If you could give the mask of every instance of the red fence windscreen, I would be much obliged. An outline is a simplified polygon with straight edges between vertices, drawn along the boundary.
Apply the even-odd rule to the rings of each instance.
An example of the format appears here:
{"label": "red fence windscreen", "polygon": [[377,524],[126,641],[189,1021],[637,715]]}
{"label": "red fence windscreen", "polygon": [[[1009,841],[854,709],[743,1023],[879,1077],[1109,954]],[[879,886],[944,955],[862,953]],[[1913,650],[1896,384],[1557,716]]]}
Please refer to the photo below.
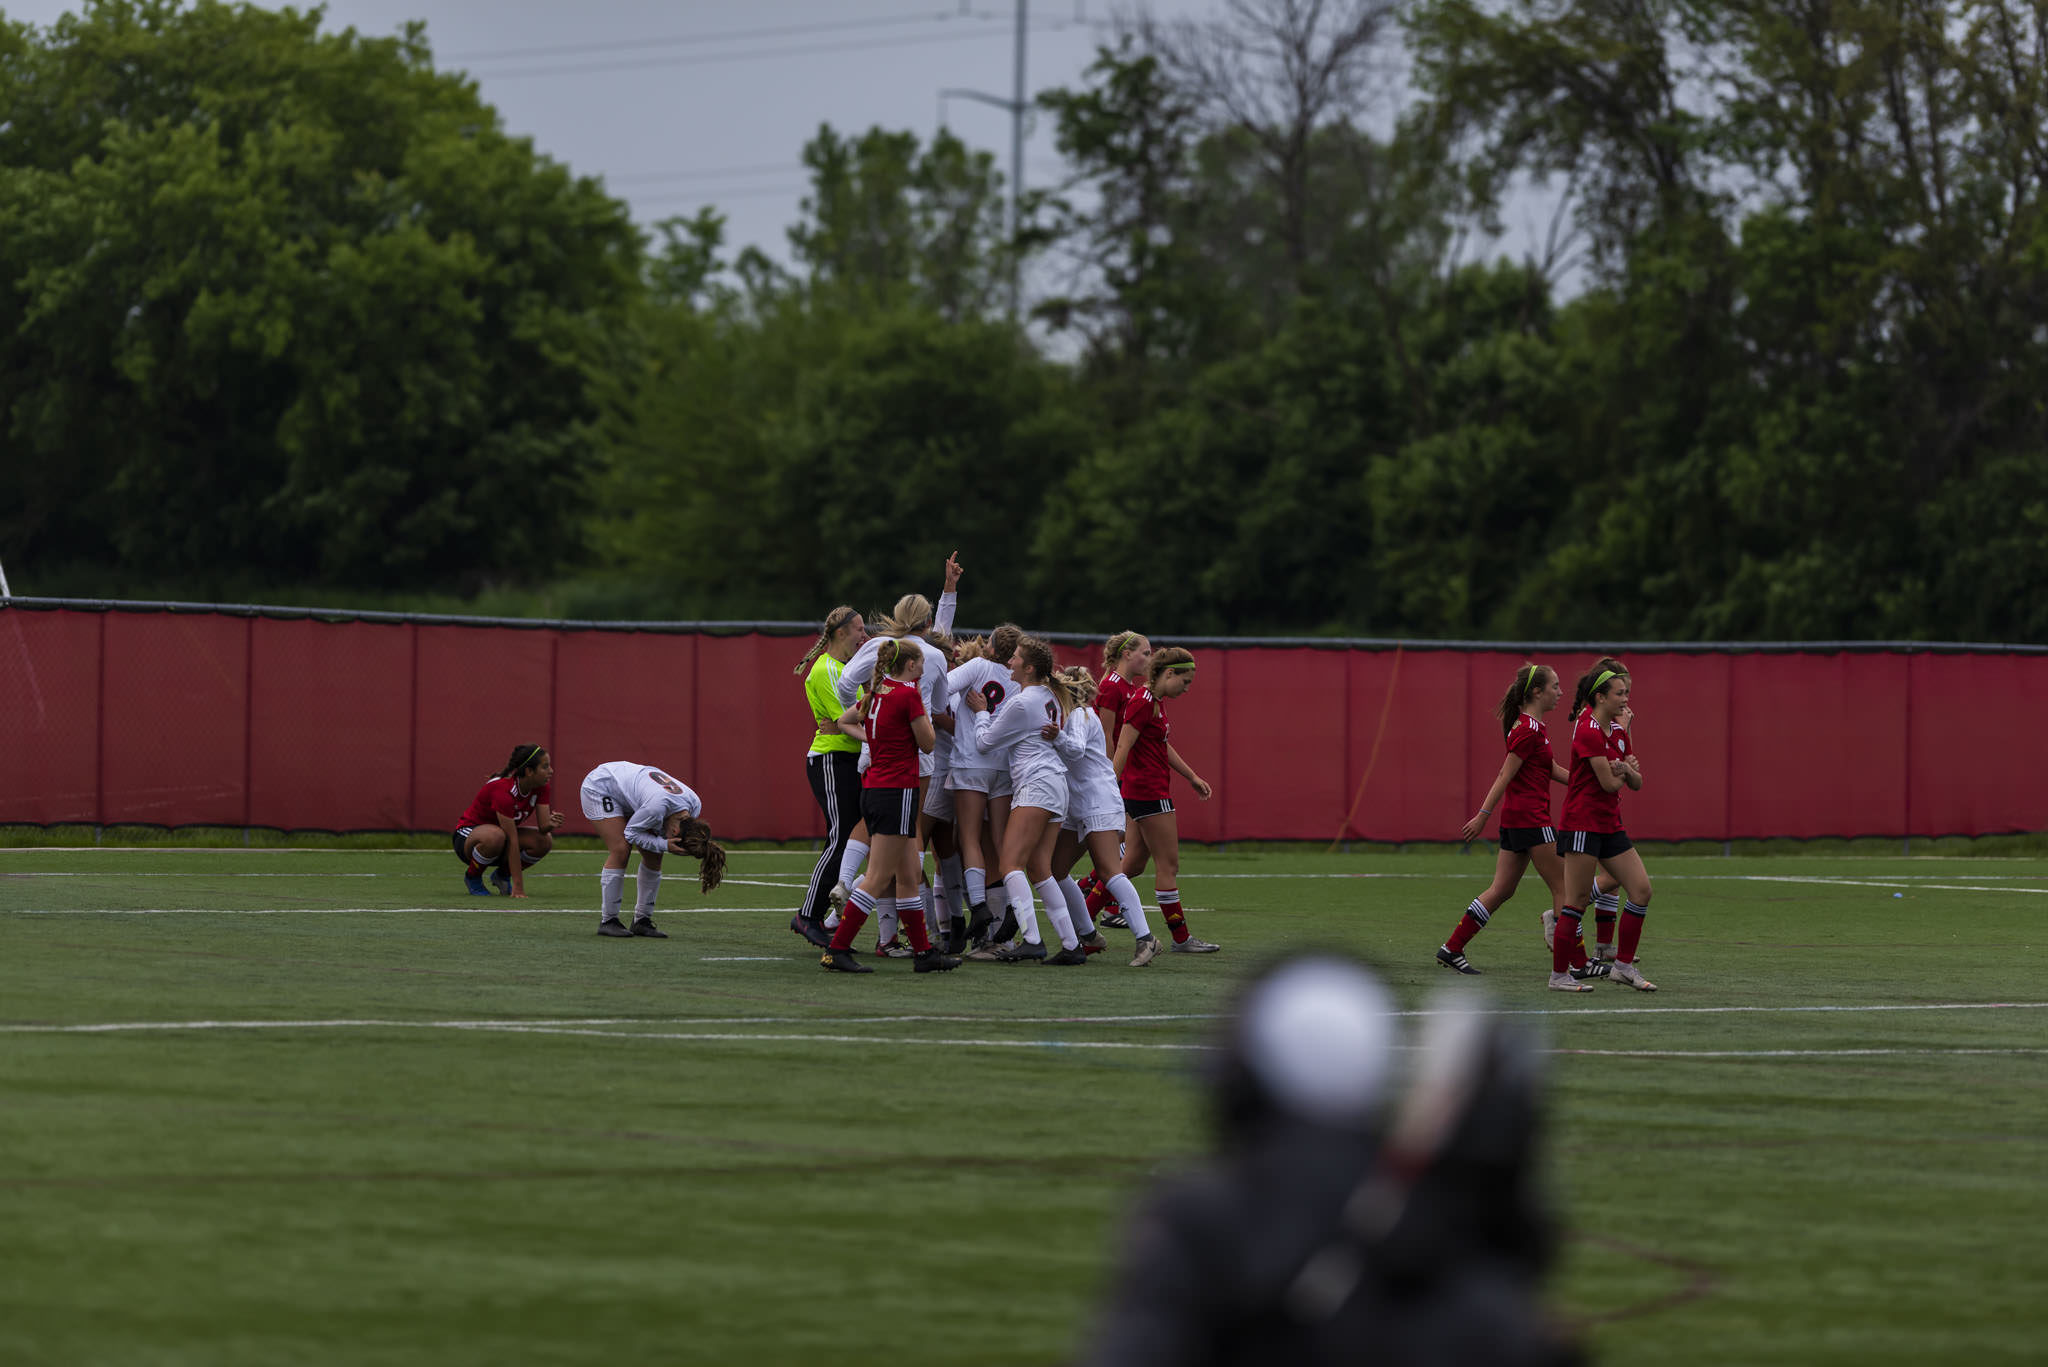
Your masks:
{"label": "red fence windscreen", "polygon": [[[812,725],[794,666],[810,642],[792,636],[272,617],[225,612],[0,608],[0,823],[214,825],[329,830],[445,831],[517,744],[547,744],[557,763],[555,806],[583,833],[575,786],[596,764],[621,759],[661,765],[696,787],[717,830],[730,838],[801,839],[823,834],[802,770]],[[1990,649],[1641,650],[1628,655],[1645,788],[1623,796],[1629,833],[1647,839],[1979,834],[2048,829],[2048,796],[2026,738],[2048,692],[2048,652]],[[1172,706],[1174,747],[1216,790],[1206,803],[1179,792],[1186,840],[1451,841],[1482,800],[1504,756],[1494,708],[1525,654],[1493,648],[1267,646],[1201,646],[1196,685]],[[1536,655],[1571,680],[1594,654]],[[1549,718],[1560,759],[1567,759],[1569,729],[1562,707]],[[1062,645],[1061,663],[1099,663],[1096,651]]]}

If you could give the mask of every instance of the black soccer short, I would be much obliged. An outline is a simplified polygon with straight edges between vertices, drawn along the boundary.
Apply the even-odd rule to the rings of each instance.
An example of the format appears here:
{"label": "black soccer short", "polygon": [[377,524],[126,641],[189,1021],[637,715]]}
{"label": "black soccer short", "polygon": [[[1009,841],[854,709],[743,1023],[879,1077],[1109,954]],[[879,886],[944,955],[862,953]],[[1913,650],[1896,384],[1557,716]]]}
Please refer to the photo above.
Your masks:
{"label": "black soccer short", "polygon": [[914,786],[909,788],[882,787],[862,788],[861,813],[871,836],[916,836],[919,809],[918,791]]}
{"label": "black soccer short", "polygon": [[466,842],[474,830],[474,826],[468,825],[455,829],[452,836],[452,842],[455,855],[467,867],[470,861],[465,851]]}
{"label": "black soccer short", "polygon": [[1633,848],[1626,831],[1604,832],[1570,831],[1559,829],[1556,833],[1556,843],[1559,854],[1587,854],[1603,860],[1614,857]]}
{"label": "black soccer short", "polygon": [[1499,834],[1499,846],[1504,853],[1525,853],[1537,847],[1555,843],[1557,835],[1553,828],[1545,826],[1532,828],[1501,828]]}
{"label": "black soccer short", "polygon": [[1124,807],[1127,817],[1136,820],[1164,814],[1170,814],[1175,810],[1170,799],[1135,799],[1125,798]]}

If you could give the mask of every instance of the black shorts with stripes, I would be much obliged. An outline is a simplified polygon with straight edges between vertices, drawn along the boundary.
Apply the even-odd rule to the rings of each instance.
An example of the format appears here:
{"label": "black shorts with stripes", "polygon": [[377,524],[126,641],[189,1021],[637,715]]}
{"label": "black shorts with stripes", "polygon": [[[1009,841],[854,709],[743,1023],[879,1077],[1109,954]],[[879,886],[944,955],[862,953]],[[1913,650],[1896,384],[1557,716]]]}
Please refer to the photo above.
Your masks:
{"label": "black shorts with stripes", "polygon": [[861,812],[871,836],[914,836],[917,831],[919,802],[917,788],[874,787],[862,789]]}

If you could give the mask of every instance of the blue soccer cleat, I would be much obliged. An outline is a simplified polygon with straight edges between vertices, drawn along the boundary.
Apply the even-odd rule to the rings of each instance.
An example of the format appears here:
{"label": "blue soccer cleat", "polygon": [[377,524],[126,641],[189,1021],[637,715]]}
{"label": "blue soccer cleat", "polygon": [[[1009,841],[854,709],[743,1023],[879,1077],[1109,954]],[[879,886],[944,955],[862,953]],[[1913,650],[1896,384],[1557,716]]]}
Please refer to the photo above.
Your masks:
{"label": "blue soccer cleat", "polygon": [[469,894],[473,896],[487,897],[492,895],[490,891],[485,885],[480,873],[471,873],[466,871],[464,877],[465,886]]}

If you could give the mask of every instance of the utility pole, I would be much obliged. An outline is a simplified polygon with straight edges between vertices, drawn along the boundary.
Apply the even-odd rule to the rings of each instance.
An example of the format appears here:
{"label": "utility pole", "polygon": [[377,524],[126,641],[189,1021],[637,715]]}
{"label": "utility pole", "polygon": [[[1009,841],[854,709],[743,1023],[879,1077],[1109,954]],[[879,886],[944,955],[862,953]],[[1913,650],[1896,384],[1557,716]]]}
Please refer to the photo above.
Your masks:
{"label": "utility pole", "polygon": [[1021,301],[1019,269],[1015,246],[1020,228],[1020,198],[1022,186],[1025,119],[1030,107],[1026,92],[1026,47],[1028,16],[1028,0],[1015,0],[1015,14],[1013,93],[1008,100],[984,92],[962,89],[945,89],[940,92],[943,123],[944,101],[950,97],[972,100],[1009,111],[1012,120],[1011,165],[1008,223],[1011,246],[1009,311],[1013,319],[1020,315]]}

